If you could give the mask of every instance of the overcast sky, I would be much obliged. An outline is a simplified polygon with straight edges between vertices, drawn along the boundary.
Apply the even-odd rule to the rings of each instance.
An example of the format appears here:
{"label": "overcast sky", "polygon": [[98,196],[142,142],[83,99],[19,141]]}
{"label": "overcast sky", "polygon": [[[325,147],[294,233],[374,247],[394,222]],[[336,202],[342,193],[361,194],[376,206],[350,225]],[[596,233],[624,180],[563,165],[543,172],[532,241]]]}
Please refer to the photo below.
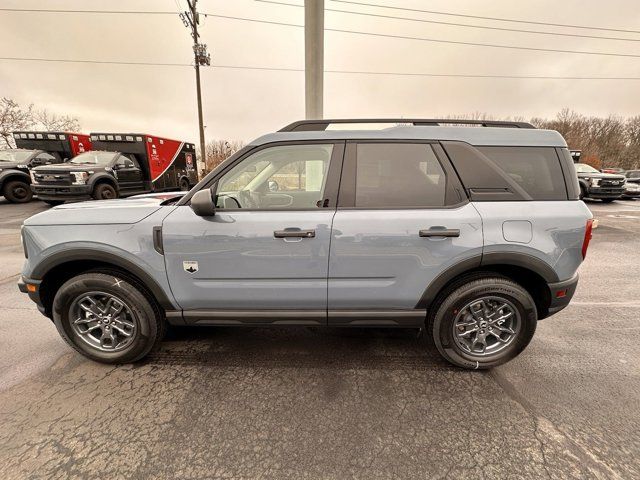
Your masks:
{"label": "overcast sky", "polygon": [[[640,81],[434,78],[329,73],[325,75],[325,117],[434,117],[482,111],[497,116],[552,116],[564,106],[589,115],[640,115]],[[85,131],[135,131],[197,141],[197,119],[193,68],[20,62],[0,60],[0,94],[24,103],[33,103],[55,112],[78,116]],[[328,31],[325,35],[325,69],[330,70],[422,73],[640,77],[640,58],[553,53],[448,44],[360,35]],[[103,15],[0,12],[0,56],[181,63],[192,63],[191,38],[177,15]],[[203,68],[203,100],[207,139],[218,138],[248,140],[304,117],[304,73],[298,72],[229,69],[212,67]],[[635,0],[588,1],[568,0],[509,1],[445,0],[353,0],[368,3],[464,14],[640,31],[640,8]],[[329,28],[469,42],[640,55],[640,41],[629,41],[565,37],[459,27],[347,14],[327,11],[324,25]],[[201,34],[215,65],[296,68],[304,67],[303,28],[209,17],[202,19]],[[635,39],[640,40],[640,34],[501,22],[370,7],[325,0],[327,8],[469,24]],[[303,9],[248,0],[199,0],[200,12],[298,24],[304,24]],[[66,9],[154,10],[177,11],[176,0],[0,0],[0,7]],[[302,0],[279,0],[302,6]],[[187,1],[179,0],[184,10]]]}

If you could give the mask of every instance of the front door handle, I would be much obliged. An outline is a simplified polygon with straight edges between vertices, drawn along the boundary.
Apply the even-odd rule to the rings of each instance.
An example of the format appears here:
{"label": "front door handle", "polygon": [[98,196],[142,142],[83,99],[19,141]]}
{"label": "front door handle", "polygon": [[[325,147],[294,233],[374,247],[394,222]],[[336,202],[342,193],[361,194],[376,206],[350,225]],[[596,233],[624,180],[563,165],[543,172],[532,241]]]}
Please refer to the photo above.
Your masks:
{"label": "front door handle", "polygon": [[460,236],[460,229],[433,228],[428,229],[424,229],[419,231],[419,237],[446,237],[451,238]]}
{"label": "front door handle", "polygon": [[308,230],[303,230],[296,228],[286,228],[288,229],[274,231],[274,238],[315,238],[315,230],[312,229]]}

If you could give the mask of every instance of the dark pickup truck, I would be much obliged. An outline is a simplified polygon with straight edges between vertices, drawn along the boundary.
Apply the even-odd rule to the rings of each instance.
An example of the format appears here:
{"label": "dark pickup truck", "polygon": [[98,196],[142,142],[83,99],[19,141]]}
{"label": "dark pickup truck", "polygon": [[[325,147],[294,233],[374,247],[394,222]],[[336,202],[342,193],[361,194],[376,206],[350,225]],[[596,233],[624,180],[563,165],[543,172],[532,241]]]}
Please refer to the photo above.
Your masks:
{"label": "dark pickup truck", "polygon": [[91,133],[91,139],[93,150],[80,155],[61,165],[44,166],[36,168],[32,171],[32,190],[42,200],[53,205],[62,203],[67,200],[79,200],[93,198],[99,200],[130,196],[140,194],[173,190],[188,190],[197,183],[198,179],[194,144],[143,134],[123,134]]}
{"label": "dark pickup truck", "polygon": [[601,172],[587,164],[579,163],[574,163],[578,178],[580,189],[580,198],[585,198],[598,199],[608,203],[620,198],[624,194],[626,179],[624,175],[610,174]]}

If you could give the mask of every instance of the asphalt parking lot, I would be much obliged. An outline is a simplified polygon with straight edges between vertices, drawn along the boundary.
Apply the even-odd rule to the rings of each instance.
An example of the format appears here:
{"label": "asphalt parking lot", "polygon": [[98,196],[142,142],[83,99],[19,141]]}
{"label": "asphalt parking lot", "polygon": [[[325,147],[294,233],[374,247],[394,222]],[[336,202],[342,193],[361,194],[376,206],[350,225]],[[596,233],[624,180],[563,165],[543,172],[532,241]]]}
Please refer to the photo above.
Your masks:
{"label": "asphalt parking lot", "polygon": [[93,363],[69,350],[53,327],[17,289],[16,283],[23,260],[18,231],[23,218],[46,208],[41,202],[10,206],[0,197],[0,470],[3,479],[26,478],[185,479],[208,478],[340,479],[353,478],[640,478],[640,201],[588,204],[599,221],[572,305],[558,315],[541,322],[529,348],[513,362],[489,372],[469,372],[453,368],[440,359],[432,343],[409,330],[234,329],[230,328],[174,330],[159,351],[141,364],[112,367]]}

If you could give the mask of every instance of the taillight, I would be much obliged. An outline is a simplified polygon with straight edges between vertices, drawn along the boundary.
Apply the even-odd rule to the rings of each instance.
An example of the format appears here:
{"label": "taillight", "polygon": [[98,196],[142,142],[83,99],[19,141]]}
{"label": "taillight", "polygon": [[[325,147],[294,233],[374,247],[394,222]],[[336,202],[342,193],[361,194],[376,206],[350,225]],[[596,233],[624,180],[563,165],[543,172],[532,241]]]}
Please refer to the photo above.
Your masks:
{"label": "taillight", "polygon": [[582,248],[582,254],[583,260],[586,256],[587,250],[591,239],[592,237],[593,219],[588,219],[586,223],[586,227],[585,232]]}

